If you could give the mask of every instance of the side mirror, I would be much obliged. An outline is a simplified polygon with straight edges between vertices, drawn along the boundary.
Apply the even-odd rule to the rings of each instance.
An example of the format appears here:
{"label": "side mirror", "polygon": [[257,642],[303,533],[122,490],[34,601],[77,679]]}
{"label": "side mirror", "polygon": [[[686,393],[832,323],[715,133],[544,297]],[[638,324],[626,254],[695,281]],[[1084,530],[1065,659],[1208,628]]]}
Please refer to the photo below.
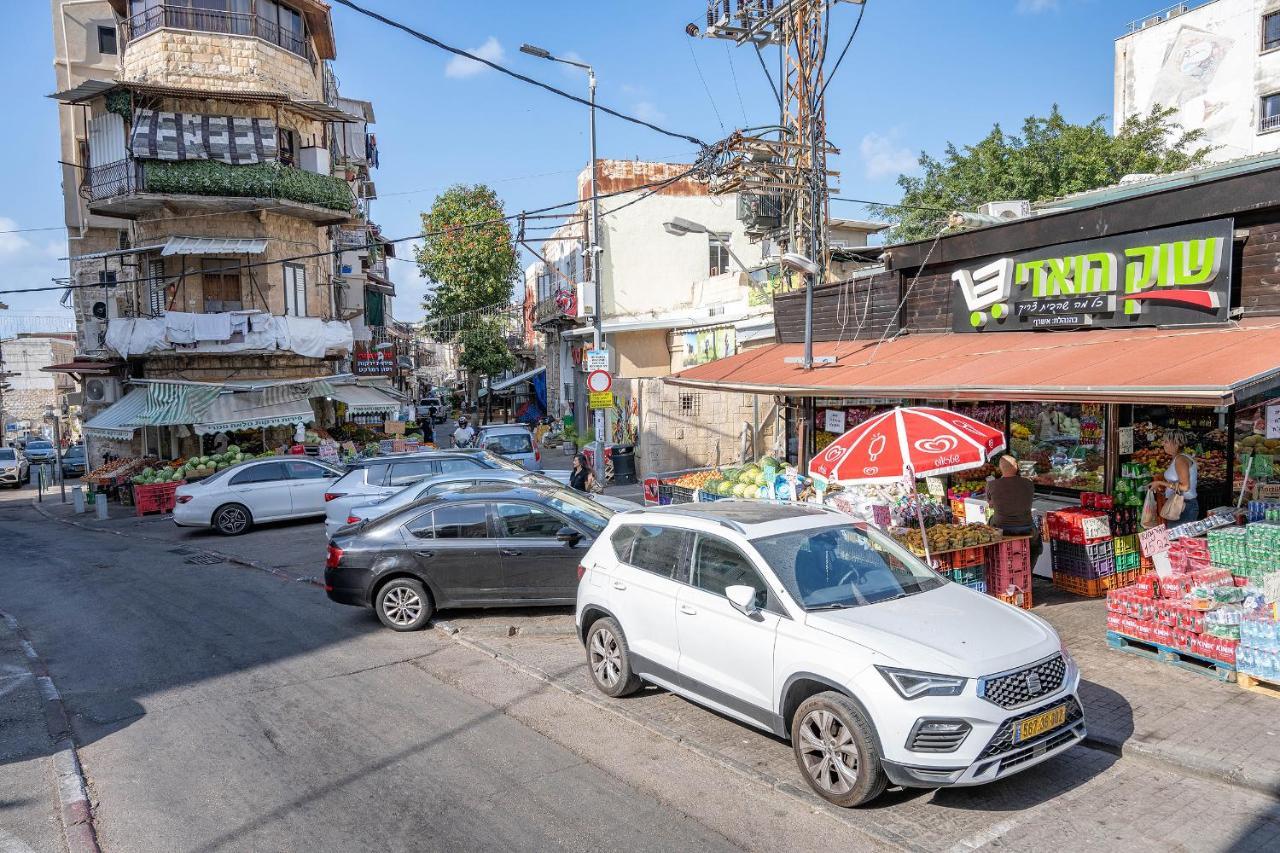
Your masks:
{"label": "side mirror", "polygon": [[744,585],[734,585],[726,588],[725,593],[732,607],[746,616],[753,616],[760,611],[755,603],[758,592],[753,587]]}
{"label": "side mirror", "polygon": [[561,528],[557,531],[556,538],[570,548],[576,547],[582,538],[582,534],[573,528],[565,526]]}

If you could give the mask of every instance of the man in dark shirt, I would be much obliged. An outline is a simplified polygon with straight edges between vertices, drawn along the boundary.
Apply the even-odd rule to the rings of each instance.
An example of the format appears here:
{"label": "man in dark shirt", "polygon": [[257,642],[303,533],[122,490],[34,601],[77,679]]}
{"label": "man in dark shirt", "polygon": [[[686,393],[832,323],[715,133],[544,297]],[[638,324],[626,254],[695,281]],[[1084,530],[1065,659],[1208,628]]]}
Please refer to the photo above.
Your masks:
{"label": "man in dark shirt", "polygon": [[1033,568],[1041,550],[1041,543],[1032,518],[1032,503],[1034,496],[1034,483],[1019,475],[1017,460],[1010,454],[1004,454],[999,461],[1000,477],[989,481],[986,488],[986,498],[993,512],[990,524],[1008,535],[1031,535],[1031,563]]}

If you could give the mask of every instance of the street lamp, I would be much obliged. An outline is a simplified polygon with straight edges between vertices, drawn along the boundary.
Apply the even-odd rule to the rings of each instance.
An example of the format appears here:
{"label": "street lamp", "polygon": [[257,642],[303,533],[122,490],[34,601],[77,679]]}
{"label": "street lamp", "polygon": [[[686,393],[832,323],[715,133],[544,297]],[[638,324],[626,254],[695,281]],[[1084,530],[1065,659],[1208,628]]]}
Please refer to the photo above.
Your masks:
{"label": "street lamp", "polygon": [[734,252],[728,242],[702,224],[680,217],[673,217],[672,219],[663,223],[663,227],[666,232],[674,236],[682,236],[692,233],[704,233],[708,235],[709,239],[726,250],[730,257],[739,267],[744,272],[749,272],[748,268]]}
{"label": "street lamp", "polygon": [[[591,284],[594,292],[593,343],[595,351],[603,347],[602,319],[603,302],[601,277],[599,271],[602,249],[599,244],[599,213],[596,168],[597,159],[596,140],[596,77],[592,66],[583,62],[557,57],[544,48],[525,43],[520,48],[521,52],[534,57],[579,68],[587,71],[589,92],[589,121],[591,216],[591,244],[586,252],[590,256]],[[603,438],[605,419],[603,410],[596,410],[594,417],[594,430],[596,438],[594,445],[594,465],[598,481],[604,482],[604,467]]]}
{"label": "street lamp", "polygon": [[783,254],[779,260],[782,267],[798,272],[806,276],[806,297],[804,355],[802,359],[786,358],[786,363],[800,363],[805,370],[811,369],[814,364],[831,364],[836,362],[835,356],[826,356],[815,359],[813,355],[813,336],[812,332],[813,312],[812,306],[813,290],[821,267],[810,258],[796,253],[789,252]]}
{"label": "street lamp", "polygon": [[46,407],[43,417],[44,422],[54,426],[55,434],[54,446],[55,450],[55,476],[59,484],[61,502],[66,503],[65,483],[62,473],[61,428],[61,420],[51,405]]}

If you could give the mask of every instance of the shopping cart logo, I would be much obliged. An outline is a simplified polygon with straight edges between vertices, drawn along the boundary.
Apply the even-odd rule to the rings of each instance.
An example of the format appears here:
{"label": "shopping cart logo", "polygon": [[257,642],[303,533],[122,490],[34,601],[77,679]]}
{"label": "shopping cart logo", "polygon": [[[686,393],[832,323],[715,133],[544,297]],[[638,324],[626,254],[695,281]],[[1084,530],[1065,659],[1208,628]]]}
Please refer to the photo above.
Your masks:
{"label": "shopping cart logo", "polygon": [[952,274],[952,280],[958,284],[970,316],[970,324],[975,328],[981,328],[991,319],[1000,319],[1008,315],[1013,284],[1014,264],[1012,258],[1002,258],[971,271],[962,269]]}

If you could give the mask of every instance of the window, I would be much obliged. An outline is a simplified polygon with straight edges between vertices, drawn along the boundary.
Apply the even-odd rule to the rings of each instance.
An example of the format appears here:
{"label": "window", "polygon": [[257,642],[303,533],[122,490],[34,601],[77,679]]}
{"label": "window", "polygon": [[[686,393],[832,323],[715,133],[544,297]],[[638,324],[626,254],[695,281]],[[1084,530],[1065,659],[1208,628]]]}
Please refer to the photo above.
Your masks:
{"label": "window", "polygon": [[726,542],[711,537],[699,536],[691,570],[691,584],[700,589],[723,596],[727,587],[737,585],[749,586],[757,590],[757,605],[763,607],[767,600],[767,588],[756,570],[739,550]]}
{"label": "window", "polygon": [[433,517],[433,512],[429,511],[416,517],[404,525],[404,530],[416,538],[423,539],[431,539],[435,538]]}
{"label": "window", "polygon": [[390,467],[390,473],[387,486],[404,486],[420,480],[434,473],[431,461],[427,460],[413,460],[409,461],[392,463]]}
{"label": "window", "polygon": [[471,539],[488,537],[486,508],[484,504],[462,504],[434,509],[435,539]]}
{"label": "window", "polygon": [[291,166],[295,165],[295,156],[294,131],[287,129],[281,127],[278,131],[278,152],[277,156],[280,164],[286,166]]}
{"label": "window", "polygon": [[277,481],[286,479],[285,467],[282,463],[273,462],[254,466],[236,473],[228,484],[233,486],[238,485]]}
{"label": "window", "polygon": [[1280,48],[1280,12],[1275,12],[1264,16],[1262,20],[1262,50],[1267,51]]}
{"label": "window", "polygon": [[1280,129],[1280,93],[1274,93],[1261,98],[1259,118],[1259,132],[1265,132]]}
{"label": "window", "polygon": [[164,279],[164,262],[159,258],[148,261],[148,301],[150,313],[154,316],[160,316],[165,310],[167,305],[166,292],[166,287]]}
{"label": "window", "polygon": [[324,479],[334,476],[333,473],[324,468],[309,462],[297,461],[288,461],[284,463],[290,479],[297,480],[303,480]]}
{"label": "window", "polygon": [[689,532],[677,529],[657,526],[638,526],[632,546],[631,557],[628,562],[634,566],[663,576],[679,579],[683,574],[682,565],[691,536]]}
{"label": "window", "polygon": [[730,271],[730,258],[728,246],[730,235],[726,234],[708,234],[709,254],[709,274],[713,276],[722,274]]}
{"label": "window", "polygon": [[305,267],[297,264],[283,264],[285,299],[285,314],[291,316],[307,316],[306,283]]}
{"label": "window", "polygon": [[470,459],[460,458],[451,458],[438,460],[437,461],[439,473],[444,474],[464,473],[480,469],[482,467],[476,462]]}
{"label": "window", "polygon": [[639,528],[628,525],[623,525],[616,528],[610,539],[611,544],[618,559],[630,563],[632,546],[639,532]]}
{"label": "window", "polygon": [[563,521],[554,515],[540,508],[524,504],[497,504],[496,509],[502,525],[502,535],[511,538],[554,538],[559,530],[566,526]]}
{"label": "window", "polygon": [[98,52],[104,55],[115,55],[118,53],[117,44],[117,35],[115,27],[98,26],[97,30]]}
{"label": "window", "polygon": [[215,313],[243,309],[239,262],[232,259],[204,258],[201,263],[203,297],[205,313]]}
{"label": "window", "polygon": [[386,463],[369,465],[364,469],[364,484],[379,486],[384,485],[389,467]]}
{"label": "window", "polygon": [[683,393],[679,395],[679,408],[680,414],[690,416],[696,416],[700,414],[702,397],[702,394],[694,393]]}
{"label": "window", "polygon": [[528,454],[533,453],[533,449],[530,435],[526,433],[507,433],[509,434],[488,435],[483,438],[483,445],[485,450],[502,454]]}

